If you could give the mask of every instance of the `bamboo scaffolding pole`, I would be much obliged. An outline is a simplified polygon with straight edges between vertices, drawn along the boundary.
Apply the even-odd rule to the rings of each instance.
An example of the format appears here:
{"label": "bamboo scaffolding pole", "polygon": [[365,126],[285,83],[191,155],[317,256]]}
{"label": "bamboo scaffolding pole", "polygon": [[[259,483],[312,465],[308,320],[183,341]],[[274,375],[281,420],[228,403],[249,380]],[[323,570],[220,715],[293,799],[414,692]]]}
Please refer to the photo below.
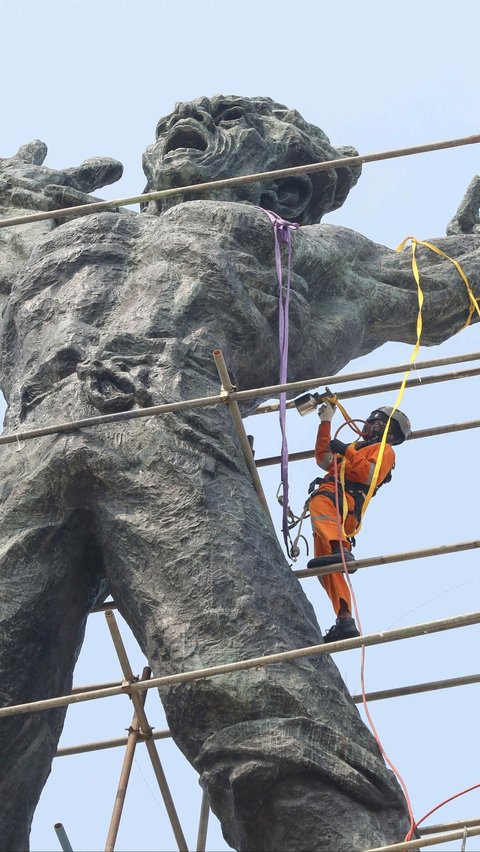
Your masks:
{"label": "bamboo scaffolding pole", "polygon": [[[366,693],[366,698],[368,702],[372,701],[417,694],[444,689],[480,683],[480,673],[452,678],[403,686],[380,691]],[[60,757],[125,746],[128,741],[127,737],[110,739],[59,748],[54,756]],[[152,739],[164,739],[172,737],[169,728],[160,731],[152,733]],[[359,694],[354,694],[351,699],[357,704],[362,703],[363,697]],[[98,684],[84,689],[92,690],[105,688],[105,684]],[[145,738],[139,732],[137,741],[142,742]],[[82,691],[82,686],[76,689],[77,693]],[[118,681],[114,684],[120,685]]]}
{"label": "bamboo scaffolding pole", "polygon": [[[62,747],[57,750],[54,756],[55,758],[69,756],[76,754],[93,752],[101,750],[126,746],[128,741],[128,737],[121,737],[105,740],[101,740],[88,743]],[[151,739],[156,740],[171,738],[171,733],[169,729],[165,729],[160,731],[153,731],[151,735]],[[139,742],[144,742],[145,738],[140,731],[137,738]],[[98,688],[102,688],[99,684]]]}
{"label": "bamboo scaffolding pole", "polygon": [[[390,553],[380,556],[372,556],[355,560],[355,568],[371,568],[377,565],[388,565],[394,562],[407,562],[413,559],[428,559],[433,556],[444,556],[449,553],[461,553],[467,550],[476,550],[480,545],[480,539],[471,539],[467,541],[458,541],[451,544],[441,544],[434,547],[427,547],[416,550],[405,550],[398,553]],[[343,571],[343,562],[338,562],[319,568],[299,568],[293,569],[293,573],[300,580],[310,577],[321,577],[325,574],[330,574]],[[111,608],[115,606],[114,600],[95,608],[91,612],[103,612],[106,608]],[[84,687],[85,691],[91,687]],[[104,684],[105,688],[110,684]]]}
{"label": "bamboo scaffolding pole", "polygon": [[[117,837],[124,805],[136,747],[139,735],[139,724],[136,711],[133,716],[127,739],[127,743],[121,770],[105,846],[105,852],[114,852],[115,844]],[[151,676],[151,670],[147,665],[142,672],[142,680],[148,680]],[[139,699],[143,707],[147,694],[146,689],[139,694]]]}
{"label": "bamboo scaffolding pole", "polygon": [[422,430],[418,430],[409,436],[408,440],[412,440],[421,438],[453,433],[454,432],[472,429],[480,427],[480,420],[465,421],[460,423],[448,424],[438,427],[430,427]]}
{"label": "bamboo scaffolding pole", "polygon": [[[416,373],[423,369],[435,368],[460,363],[464,363],[480,359],[480,352],[473,352],[433,359],[418,361],[413,365],[409,362],[374,369],[342,374],[336,374],[291,382],[278,385],[265,386],[260,388],[238,391],[234,397],[239,401],[251,398],[262,396],[273,397],[282,392],[296,393],[314,389],[318,387],[343,384],[399,373],[404,374],[408,369]],[[421,383],[422,379],[419,375],[417,380]],[[293,403],[287,403],[291,408]]]}
{"label": "bamboo scaffolding pole", "polygon": [[274,527],[268,504],[256,466],[252,451],[243,422],[239,407],[236,401],[231,399],[230,395],[235,389],[231,382],[227,367],[221,349],[215,349],[213,355],[222,386],[220,391],[225,403],[228,407],[238,436],[241,448],[259,500],[264,510],[272,525]]}
{"label": "bamboo scaffolding pole", "polygon": [[[409,388],[427,386],[434,383],[472,377],[480,374],[480,366],[463,370],[452,371],[420,377],[414,376],[406,381],[405,387]],[[401,381],[397,380],[392,382],[347,390],[336,394],[339,400],[351,399],[366,396],[395,391],[400,387]],[[273,413],[279,410],[279,403],[273,403],[273,404],[261,406],[251,413],[250,416]],[[287,405],[290,410],[296,406],[292,399]]]}
{"label": "bamboo scaffolding pole", "polygon": [[[465,421],[460,423],[448,424],[437,427],[431,427],[413,432],[408,436],[407,441],[428,437],[432,437],[476,428],[480,428],[480,419],[469,421]],[[315,453],[313,449],[289,454],[288,458],[289,463],[299,461],[308,460],[314,457]],[[281,464],[281,456],[273,456],[261,458],[256,460],[257,468]]]}
{"label": "bamboo scaffolding pole", "polygon": [[[368,702],[417,694],[444,689],[480,683],[480,674],[476,674],[415,684],[379,691],[367,693],[365,697]],[[363,703],[363,696],[359,694],[351,696],[354,703],[359,704]]]}
{"label": "bamboo scaffolding pole", "polygon": [[208,795],[203,790],[202,796],[198,830],[196,848],[196,852],[205,852],[208,827],[209,813],[210,811]]}
{"label": "bamboo scaffolding pole", "polygon": [[104,612],[110,609],[116,609],[117,607],[116,602],[112,600],[108,600],[103,603],[96,606],[91,610],[91,614],[93,613]]}
{"label": "bamboo scaffolding pole", "polygon": [[[355,567],[360,568],[370,567],[398,562],[427,558],[480,548],[480,540],[468,540],[434,547],[401,552],[356,560]],[[298,579],[304,579],[308,577],[319,576],[334,572],[341,572],[344,564],[339,562],[324,567],[300,569],[293,569],[293,572]],[[115,604],[112,600],[95,608],[92,612],[99,612],[109,608],[114,608]],[[83,687],[84,692],[91,687]],[[110,685],[105,683],[104,687]]]}
{"label": "bamboo scaffolding pole", "polygon": [[459,828],[460,829],[475,827],[480,827],[480,817],[467,820],[459,820],[452,822],[434,825],[417,827],[417,830],[420,834],[425,835],[441,833]]}
{"label": "bamboo scaffolding pole", "polygon": [[169,820],[180,852],[189,852],[166,778],[157,750],[151,736],[152,729],[146,716],[143,705],[139,695],[139,690],[133,691],[136,683],[142,682],[143,689],[147,689],[153,681],[138,681],[133,674],[114,614],[111,610],[104,613],[124,676],[130,687],[130,695],[141,730],[145,738],[145,743],[153,768],[164,802]]}
{"label": "bamboo scaffolding pole", "polygon": [[[23,441],[54,434],[62,434],[78,430],[122,421],[145,418],[190,409],[225,404],[227,393],[196,398],[142,408],[73,420],[29,430],[0,435],[0,445],[15,443],[19,445]],[[412,379],[407,382],[407,386],[416,387],[426,386],[436,382],[440,382],[470,377],[480,374],[480,367],[462,371],[458,371]],[[260,389],[241,391],[232,390],[228,395],[228,403],[269,395],[267,392],[272,388],[279,392],[301,383],[288,383]],[[337,394],[339,399],[345,399],[375,394],[398,389],[399,383],[395,382]],[[252,416],[261,413],[270,413],[278,411],[278,403],[270,406],[263,406],[247,415]],[[320,382],[320,378],[308,381],[307,386],[312,387],[314,382]],[[442,426],[431,434],[441,434]],[[449,431],[455,431],[457,427],[453,424]],[[292,408],[294,403],[287,403],[287,407]],[[474,428],[474,425],[467,425],[463,428]]]}
{"label": "bamboo scaffolding pole", "polygon": [[23,441],[54,434],[67,433],[78,429],[98,426],[126,420],[138,419],[195,408],[213,406],[225,403],[224,395],[213,395],[208,397],[198,398],[125,411],[96,416],[69,421],[26,431],[0,435],[0,444],[19,443]]}
{"label": "bamboo scaffolding pole", "polygon": [[[442,545],[430,548],[414,550],[356,560],[354,567],[358,569],[399,562],[448,554],[454,552],[461,552],[478,548],[480,547],[480,540],[472,540],[448,545]],[[343,563],[339,562],[326,566],[292,570],[296,577],[300,579],[308,577],[321,576],[331,573],[339,573],[343,571]]]}
{"label": "bamboo scaffolding pole", "polygon": [[54,829],[57,835],[61,848],[65,852],[73,852],[72,846],[67,835],[64,827],[62,823],[57,823],[54,825]]}
{"label": "bamboo scaffolding pole", "polygon": [[[77,694],[75,693],[90,691],[98,688],[99,684],[89,684],[87,685],[73,686],[70,694]],[[106,688],[120,684],[118,680],[115,681],[111,681],[102,683],[102,688]],[[113,608],[110,605],[109,609]]]}
{"label": "bamboo scaffolding pole", "polygon": [[341,158],[286,168],[257,173],[190,185],[171,188],[112,200],[95,202],[15,217],[0,219],[0,228],[57,218],[67,218],[99,212],[114,208],[164,199],[174,196],[195,193],[275,179],[286,178],[298,175],[362,164],[441,150],[473,144],[480,142],[480,134],[471,136],[374,153]]}
{"label": "bamboo scaffolding pole", "polygon": [[133,695],[142,689],[157,688],[195,681],[200,679],[282,663],[319,654],[329,654],[351,650],[365,646],[381,645],[395,641],[441,632],[462,627],[472,626],[480,623],[480,610],[460,615],[370,634],[344,640],[285,651],[269,655],[223,664],[202,669],[153,678],[148,681],[136,681],[109,688],[89,691],[82,694],[60,696],[22,704],[0,707],[0,718],[13,715],[41,711],[57,707],[124,694]]}
{"label": "bamboo scaffolding pole", "polygon": [[370,848],[364,852],[404,852],[404,850],[418,849],[428,846],[449,842],[453,840],[461,840],[464,836],[469,837],[480,835],[480,826],[477,826],[430,836],[380,847]]}

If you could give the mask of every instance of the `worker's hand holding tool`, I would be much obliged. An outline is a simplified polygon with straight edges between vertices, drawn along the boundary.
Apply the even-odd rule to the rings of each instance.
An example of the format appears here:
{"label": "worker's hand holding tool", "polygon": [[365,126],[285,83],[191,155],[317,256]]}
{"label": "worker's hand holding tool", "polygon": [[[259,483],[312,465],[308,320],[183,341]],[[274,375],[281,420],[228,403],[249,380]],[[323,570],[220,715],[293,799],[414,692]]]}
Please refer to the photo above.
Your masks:
{"label": "worker's hand holding tool", "polygon": [[335,413],[336,409],[336,405],[332,404],[327,400],[318,408],[318,413],[321,422],[331,422]]}

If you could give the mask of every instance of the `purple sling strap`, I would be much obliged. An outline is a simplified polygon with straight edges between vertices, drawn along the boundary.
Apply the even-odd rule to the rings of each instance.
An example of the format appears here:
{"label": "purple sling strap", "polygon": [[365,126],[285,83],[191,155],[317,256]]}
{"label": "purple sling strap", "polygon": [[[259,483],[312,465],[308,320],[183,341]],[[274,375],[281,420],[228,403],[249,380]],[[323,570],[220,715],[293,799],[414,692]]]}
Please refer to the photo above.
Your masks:
{"label": "purple sling strap", "polygon": [[[292,239],[292,232],[298,228],[298,224],[286,221],[270,210],[263,210],[269,218],[273,226],[275,243],[275,262],[278,285],[279,307],[279,345],[280,361],[279,384],[287,383],[288,361],[289,323],[289,310],[291,275]],[[286,430],[286,393],[282,392],[279,398],[279,420],[282,439],[281,444],[281,467],[282,503],[282,531],[287,553],[290,557],[289,543],[288,510],[288,448]],[[287,275],[285,291],[283,285],[281,247],[282,243],[287,246]]]}

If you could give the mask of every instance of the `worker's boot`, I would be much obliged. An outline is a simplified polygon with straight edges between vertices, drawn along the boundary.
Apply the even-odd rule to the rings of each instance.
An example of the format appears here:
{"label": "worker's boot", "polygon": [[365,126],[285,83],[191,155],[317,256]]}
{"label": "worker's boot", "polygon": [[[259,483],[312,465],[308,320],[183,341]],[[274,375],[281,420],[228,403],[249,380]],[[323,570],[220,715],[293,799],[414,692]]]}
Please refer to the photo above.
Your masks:
{"label": "worker's boot", "polygon": [[[308,561],[307,568],[323,567],[332,564],[339,564],[342,560],[341,551],[337,550],[329,554],[319,556],[315,557]],[[355,558],[351,552],[347,550],[344,551],[344,556],[347,567],[348,574],[354,574],[358,569],[354,566]]]}
{"label": "worker's boot", "polygon": [[329,642],[356,637],[360,635],[353,617],[343,618],[338,617],[335,624],[327,631],[323,638],[325,642]]}
{"label": "worker's boot", "polygon": [[[351,563],[355,563],[355,558],[350,549],[345,545],[343,548],[343,558],[347,564],[347,568],[348,574],[352,574],[356,572],[357,568]],[[342,550],[340,542],[332,542],[332,555],[338,555],[338,561],[342,561]]]}

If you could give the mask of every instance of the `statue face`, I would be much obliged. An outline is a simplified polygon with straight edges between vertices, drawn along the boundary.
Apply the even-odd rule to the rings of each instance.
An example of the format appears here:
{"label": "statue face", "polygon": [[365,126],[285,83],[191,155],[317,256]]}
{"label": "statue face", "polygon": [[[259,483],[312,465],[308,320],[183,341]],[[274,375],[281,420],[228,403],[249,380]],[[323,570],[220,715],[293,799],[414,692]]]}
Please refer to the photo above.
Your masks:
{"label": "statue face", "polygon": [[[158,122],[155,143],[148,147],[143,157],[143,167],[148,180],[146,191],[158,190],[317,162],[356,154],[355,149],[334,149],[323,131],[307,123],[297,112],[266,98],[252,98],[215,96],[178,104],[174,112]],[[208,193],[187,194],[157,202],[157,213],[185,200],[197,198],[247,202],[273,210],[286,219],[304,224],[319,221],[323,214],[340,206],[361,172],[359,167],[352,169],[345,168],[221,189]],[[150,204],[148,212],[155,212]]]}

